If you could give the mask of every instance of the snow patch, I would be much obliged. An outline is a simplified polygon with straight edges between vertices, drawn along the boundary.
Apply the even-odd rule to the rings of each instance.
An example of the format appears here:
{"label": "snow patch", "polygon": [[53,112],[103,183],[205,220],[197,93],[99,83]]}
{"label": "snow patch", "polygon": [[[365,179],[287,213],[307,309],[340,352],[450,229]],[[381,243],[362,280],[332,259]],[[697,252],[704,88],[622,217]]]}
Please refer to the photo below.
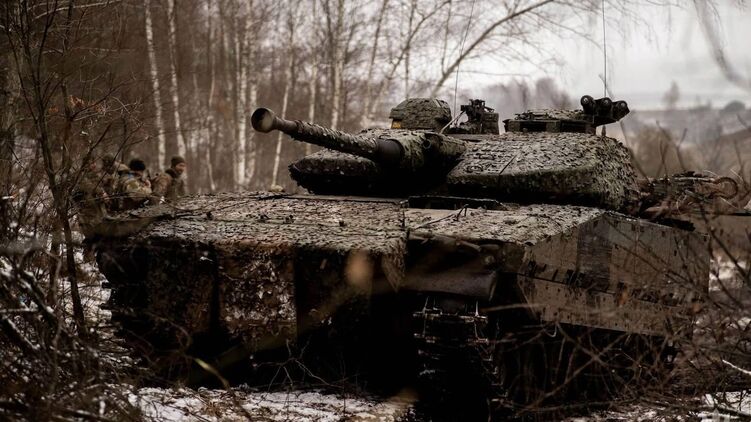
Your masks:
{"label": "snow patch", "polygon": [[743,288],[745,284],[743,279],[742,272],[748,271],[749,267],[748,262],[744,261],[740,261],[736,264],[730,260],[717,258],[712,263],[712,270],[710,274],[709,288],[710,292],[715,292],[729,290],[735,290]]}
{"label": "snow patch", "polygon": [[129,394],[129,402],[140,409],[147,420],[170,421],[224,421],[241,419],[246,416],[271,421],[300,421],[337,422],[343,420],[354,420],[384,422],[399,421],[411,413],[411,405],[413,401],[409,396],[384,399],[326,393],[321,391],[295,391],[263,392],[245,391],[241,389],[223,390],[200,389],[196,390],[185,388],[174,389],[142,388]]}

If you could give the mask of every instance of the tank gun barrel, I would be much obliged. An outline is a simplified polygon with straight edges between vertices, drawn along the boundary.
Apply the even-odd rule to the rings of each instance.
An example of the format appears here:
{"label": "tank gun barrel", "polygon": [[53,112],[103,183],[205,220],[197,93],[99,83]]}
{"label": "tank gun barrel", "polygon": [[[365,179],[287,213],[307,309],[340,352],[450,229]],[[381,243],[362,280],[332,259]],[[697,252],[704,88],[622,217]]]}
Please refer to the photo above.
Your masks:
{"label": "tank gun barrel", "polygon": [[437,133],[426,131],[392,129],[388,130],[370,130],[354,135],[299,120],[287,120],[276,116],[271,110],[264,108],[257,108],[251,116],[251,122],[254,129],[260,132],[267,133],[273,130],[280,130],[296,140],[363,157],[385,166],[408,172],[445,172],[455,164],[457,159],[466,149],[465,142]]}
{"label": "tank gun barrel", "polygon": [[400,144],[394,140],[354,135],[299,120],[289,120],[278,117],[274,112],[266,108],[258,108],[252,113],[251,122],[253,127],[257,132],[267,133],[273,130],[278,130],[290,136],[297,141],[305,142],[370,159],[381,164],[392,165],[398,165],[402,160],[405,151]]}

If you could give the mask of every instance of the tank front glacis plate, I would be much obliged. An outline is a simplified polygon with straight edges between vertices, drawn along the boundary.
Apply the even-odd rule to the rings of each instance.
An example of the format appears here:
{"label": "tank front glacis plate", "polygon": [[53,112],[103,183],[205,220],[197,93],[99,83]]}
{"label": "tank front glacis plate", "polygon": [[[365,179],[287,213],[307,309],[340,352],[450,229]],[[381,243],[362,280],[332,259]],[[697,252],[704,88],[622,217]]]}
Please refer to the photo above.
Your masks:
{"label": "tank front glacis plate", "polygon": [[[122,226],[137,227],[131,221],[140,219],[151,223],[126,238],[119,237],[104,241],[100,250],[100,267],[111,282],[115,292],[138,287],[141,296],[137,299],[115,293],[115,306],[133,307],[139,315],[150,315],[194,334],[216,327],[256,348],[277,346],[298,334],[300,321],[306,326],[318,324],[331,317],[333,312],[370,295],[370,278],[358,276],[358,271],[383,274],[389,282],[400,283],[406,242],[401,205],[392,201],[372,202],[327,201],[315,198],[287,198],[283,195],[239,193],[201,196],[183,199],[172,206],[164,205],[133,211],[119,220],[109,220],[100,229],[100,233],[122,233]],[[368,268],[347,269],[351,256],[358,264]],[[355,276],[346,278],[347,271],[354,271]],[[194,271],[199,264],[203,270]]]}

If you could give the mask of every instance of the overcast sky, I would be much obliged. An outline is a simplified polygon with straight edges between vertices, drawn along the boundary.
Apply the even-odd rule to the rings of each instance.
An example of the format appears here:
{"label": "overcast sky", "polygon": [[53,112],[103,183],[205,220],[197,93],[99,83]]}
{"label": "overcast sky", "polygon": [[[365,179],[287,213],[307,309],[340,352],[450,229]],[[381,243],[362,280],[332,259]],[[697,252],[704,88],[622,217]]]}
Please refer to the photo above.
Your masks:
{"label": "overcast sky", "polygon": [[[714,107],[719,107],[736,98],[751,106],[751,92],[741,89],[726,79],[713,59],[693,5],[689,1],[684,8],[641,6],[638,14],[646,23],[625,23],[616,17],[607,17],[608,84],[615,97],[627,100],[633,109],[662,108],[662,97],[674,80],[679,86],[681,95],[679,107],[688,107],[711,100]],[[601,49],[577,36],[567,39],[551,39],[545,43],[549,48],[560,51],[562,65],[547,68],[547,75],[553,78],[575,98],[585,94],[601,96],[604,88],[599,76],[603,71],[603,55]],[[751,4],[741,4],[736,0],[720,0],[719,9],[722,42],[732,65],[747,79],[751,79]],[[467,89],[474,83],[488,84],[500,77],[462,73],[460,85]],[[602,41],[602,20],[593,21],[589,29],[592,37]],[[535,79],[546,72],[531,68],[519,70]],[[478,63],[473,68],[482,68],[482,64]]]}

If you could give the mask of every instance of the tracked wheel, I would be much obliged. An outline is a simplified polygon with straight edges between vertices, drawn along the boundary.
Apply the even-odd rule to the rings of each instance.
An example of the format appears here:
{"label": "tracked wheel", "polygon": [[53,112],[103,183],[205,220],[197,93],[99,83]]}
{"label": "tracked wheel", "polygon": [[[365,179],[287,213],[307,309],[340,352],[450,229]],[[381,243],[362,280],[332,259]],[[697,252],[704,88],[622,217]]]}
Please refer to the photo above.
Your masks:
{"label": "tracked wheel", "polygon": [[644,388],[665,383],[676,351],[666,340],[646,336],[558,324],[524,326],[481,314],[476,301],[445,297],[432,296],[425,299],[423,307],[413,314],[419,366],[418,378],[423,397],[436,411],[437,419],[494,420],[514,419],[540,421],[580,414],[605,407],[615,398],[640,394]]}

